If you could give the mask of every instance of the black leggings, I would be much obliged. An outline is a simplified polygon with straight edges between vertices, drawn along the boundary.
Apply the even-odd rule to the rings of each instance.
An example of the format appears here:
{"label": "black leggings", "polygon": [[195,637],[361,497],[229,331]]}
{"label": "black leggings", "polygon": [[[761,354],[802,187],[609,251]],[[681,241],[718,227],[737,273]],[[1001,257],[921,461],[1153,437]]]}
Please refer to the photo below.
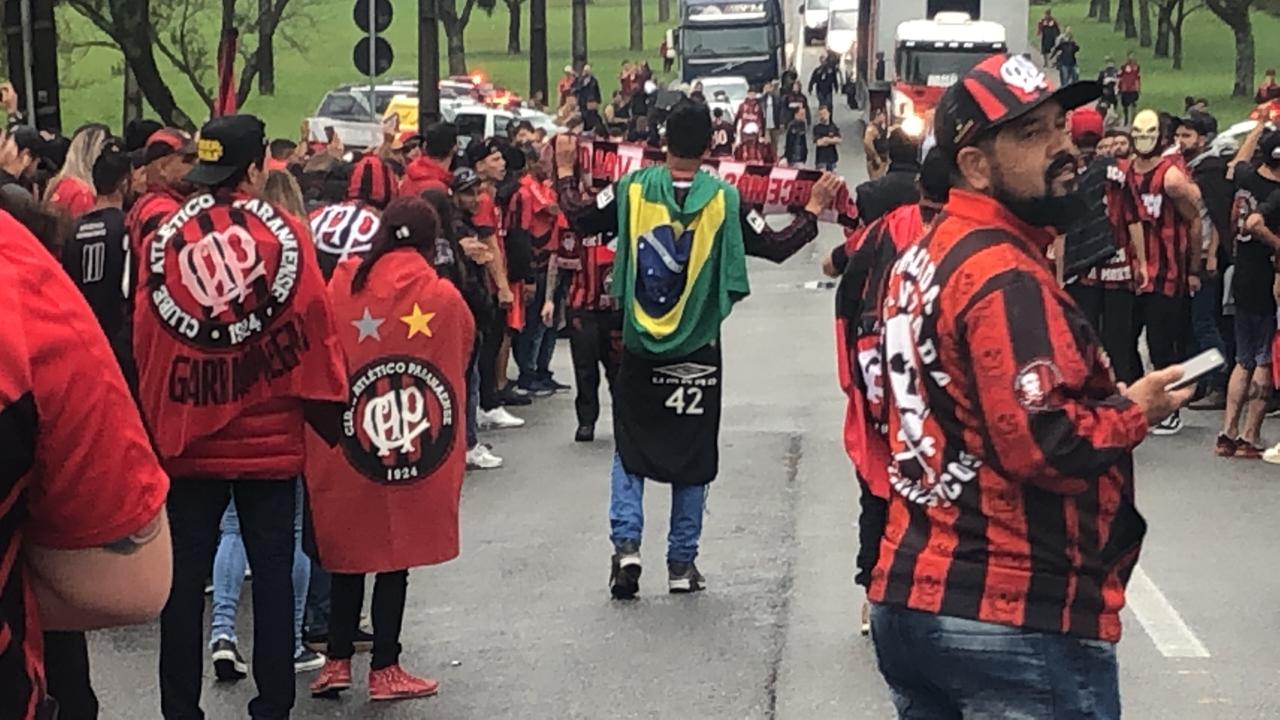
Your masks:
{"label": "black leggings", "polygon": [[[374,634],[371,669],[377,670],[398,664],[401,647],[399,643],[406,601],[408,570],[376,574],[372,603],[372,619]],[[364,591],[365,575],[332,573],[331,608],[328,654],[333,659],[350,659],[354,654],[354,637],[358,627]]]}
{"label": "black leggings", "polygon": [[500,393],[504,388],[497,386],[497,361],[501,351],[501,344],[507,333],[507,314],[504,309],[498,308],[495,300],[495,311],[490,327],[482,329],[481,334],[482,339],[477,360],[480,374],[480,408],[486,411],[494,410],[501,405]]}
{"label": "black leggings", "polygon": [[1135,295],[1129,290],[1105,288],[1101,286],[1075,283],[1067,286],[1067,290],[1093,327],[1112,363],[1117,379],[1126,383],[1132,383],[1142,375],[1140,364],[1136,365],[1134,318],[1135,314]]}

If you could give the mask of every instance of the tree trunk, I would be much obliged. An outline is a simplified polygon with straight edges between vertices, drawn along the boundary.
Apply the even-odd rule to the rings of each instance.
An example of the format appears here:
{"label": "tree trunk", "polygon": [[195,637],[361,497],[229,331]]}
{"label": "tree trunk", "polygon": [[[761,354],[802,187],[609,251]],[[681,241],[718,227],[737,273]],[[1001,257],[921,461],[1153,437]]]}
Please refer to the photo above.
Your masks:
{"label": "tree trunk", "polygon": [[530,96],[540,94],[544,102],[550,103],[548,69],[547,24],[547,0],[530,0]]}
{"label": "tree trunk", "polygon": [[1139,45],[1143,47],[1150,47],[1152,43],[1150,12],[1150,0],[1138,0],[1138,35]]}
{"label": "tree trunk", "polygon": [[658,18],[659,22],[665,23],[670,20],[670,0],[658,0]]}
{"label": "tree trunk", "polygon": [[629,50],[635,52],[639,52],[644,50],[643,30],[643,14],[644,0],[630,0],[630,35]]}
{"label": "tree trunk", "polygon": [[572,66],[578,71],[587,63],[588,57],[587,24],[587,0],[573,0],[572,9],[571,48]]}
{"label": "tree trunk", "polygon": [[1232,97],[1241,97],[1252,98],[1254,89],[1253,80],[1255,72],[1255,48],[1251,22],[1247,8],[1236,17],[1234,22],[1228,22],[1232,29],[1236,48],[1235,77],[1232,92]]}
{"label": "tree trunk", "polygon": [[1169,49],[1172,20],[1172,14],[1175,4],[1174,0],[1159,0],[1157,7],[1157,18],[1156,35],[1154,47],[1154,57],[1169,57]]}
{"label": "tree trunk", "polygon": [[1099,0],[1099,9],[1096,18],[1099,22],[1105,23],[1110,21],[1111,15],[1111,0]]}
{"label": "tree trunk", "polygon": [[446,36],[447,52],[450,75],[464,75],[468,73],[465,52],[465,46],[463,34],[464,29],[457,18],[442,19]]}
{"label": "tree trunk", "polygon": [[127,126],[130,122],[143,118],[143,99],[136,79],[127,61],[123,65],[123,120],[122,127]]}
{"label": "tree trunk", "polygon": [[1182,33],[1183,21],[1180,19],[1173,24],[1171,35],[1172,49],[1172,68],[1180,71],[1183,67],[1183,58]]}
{"label": "tree trunk", "polygon": [[1090,0],[1089,8],[1086,17],[1090,19],[1096,19],[1098,15],[1098,11],[1100,0]]}
{"label": "tree trunk", "polygon": [[1115,30],[1123,32],[1126,39],[1133,39],[1137,37],[1137,32],[1134,15],[1133,0],[1118,0],[1115,24]]}
{"label": "tree trunk", "polygon": [[522,4],[520,0],[507,0],[506,4],[509,12],[507,52],[514,55],[522,53],[521,40],[521,22]]}
{"label": "tree trunk", "polygon": [[[194,130],[195,123],[178,105],[164,78],[158,70],[150,34],[152,25],[149,0],[109,0],[110,18],[98,13],[86,16],[113,39],[121,49],[142,93],[161,120],[171,126]],[[78,10],[84,11],[77,5]]]}
{"label": "tree trunk", "polygon": [[272,0],[259,0],[258,35],[258,45],[255,52],[257,60],[259,93],[267,96],[274,95],[274,37],[277,21],[274,11]]}

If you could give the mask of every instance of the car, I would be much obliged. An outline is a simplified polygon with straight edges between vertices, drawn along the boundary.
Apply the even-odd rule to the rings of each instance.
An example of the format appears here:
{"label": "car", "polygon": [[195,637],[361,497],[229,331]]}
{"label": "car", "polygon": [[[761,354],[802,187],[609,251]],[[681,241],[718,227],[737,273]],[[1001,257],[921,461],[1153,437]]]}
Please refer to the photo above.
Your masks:
{"label": "car", "polygon": [[730,116],[735,117],[738,109],[750,90],[749,84],[746,78],[742,76],[703,76],[695,79],[691,85],[701,83],[703,92],[709,107],[724,107]]}
{"label": "car", "polygon": [[542,128],[550,136],[565,130],[557,125],[553,118],[545,113],[527,109],[507,109],[478,104],[459,104],[447,110],[442,109],[442,116],[457,127],[460,145],[465,146],[474,137],[506,137],[508,127],[512,121],[529,121],[535,128]]}
{"label": "car", "polygon": [[328,142],[330,132],[336,135],[347,148],[362,149],[375,146],[382,142],[383,133],[382,120],[395,97],[408,93],[417,94],[417,81],[402,80],[374,85],[371,93],[369,85],[343,85],[328,92],[321,101],[314,115],[308,119],[309,139],[314,142]]}

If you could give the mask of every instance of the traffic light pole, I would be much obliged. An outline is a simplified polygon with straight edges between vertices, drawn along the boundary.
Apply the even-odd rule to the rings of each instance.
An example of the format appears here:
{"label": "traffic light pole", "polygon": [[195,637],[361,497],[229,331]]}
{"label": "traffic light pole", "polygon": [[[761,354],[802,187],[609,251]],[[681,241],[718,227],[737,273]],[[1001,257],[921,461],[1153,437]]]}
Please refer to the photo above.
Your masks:
{"label": "traffic light pole", "polygon": [[377,38],[376,3],[372,1],[368,3],[369,49],[369,75],[368,79],[369,103],[372,122],[378,122],[377,106],[375,88],[375,81],[377,70],[376,42]]}
{"label": "traffic light pole", "polygon": [[531,98],[540,92],[544,103],[549,104],[550,100],[548,84],[548,66],[546,0],[530,0],[530,61],[529,94]]}
{"label": "traffic light pole", "polygon": [[439,33],[437,0],[418,0],[419,11],[418,46],[419,133],[423,132],[428,125],[440,119],[440,108],[439,85],[440,76]]}

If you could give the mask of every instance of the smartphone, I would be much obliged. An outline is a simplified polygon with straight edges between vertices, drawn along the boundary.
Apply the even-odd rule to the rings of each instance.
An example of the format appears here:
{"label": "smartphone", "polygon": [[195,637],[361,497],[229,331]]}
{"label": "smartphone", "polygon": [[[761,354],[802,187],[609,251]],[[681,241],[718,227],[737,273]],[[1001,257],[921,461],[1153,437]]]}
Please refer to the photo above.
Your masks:
{"label": "smartphone", "polygon": [[1221,367],[1226,363],[1222,353],[1216,349],[1211,348],[1182,363],[1184,372],[1182,378],[1177,381],[1166,386],[1166,391],[1173,391],[1187,387],[1197,382],[1200,377]]}

